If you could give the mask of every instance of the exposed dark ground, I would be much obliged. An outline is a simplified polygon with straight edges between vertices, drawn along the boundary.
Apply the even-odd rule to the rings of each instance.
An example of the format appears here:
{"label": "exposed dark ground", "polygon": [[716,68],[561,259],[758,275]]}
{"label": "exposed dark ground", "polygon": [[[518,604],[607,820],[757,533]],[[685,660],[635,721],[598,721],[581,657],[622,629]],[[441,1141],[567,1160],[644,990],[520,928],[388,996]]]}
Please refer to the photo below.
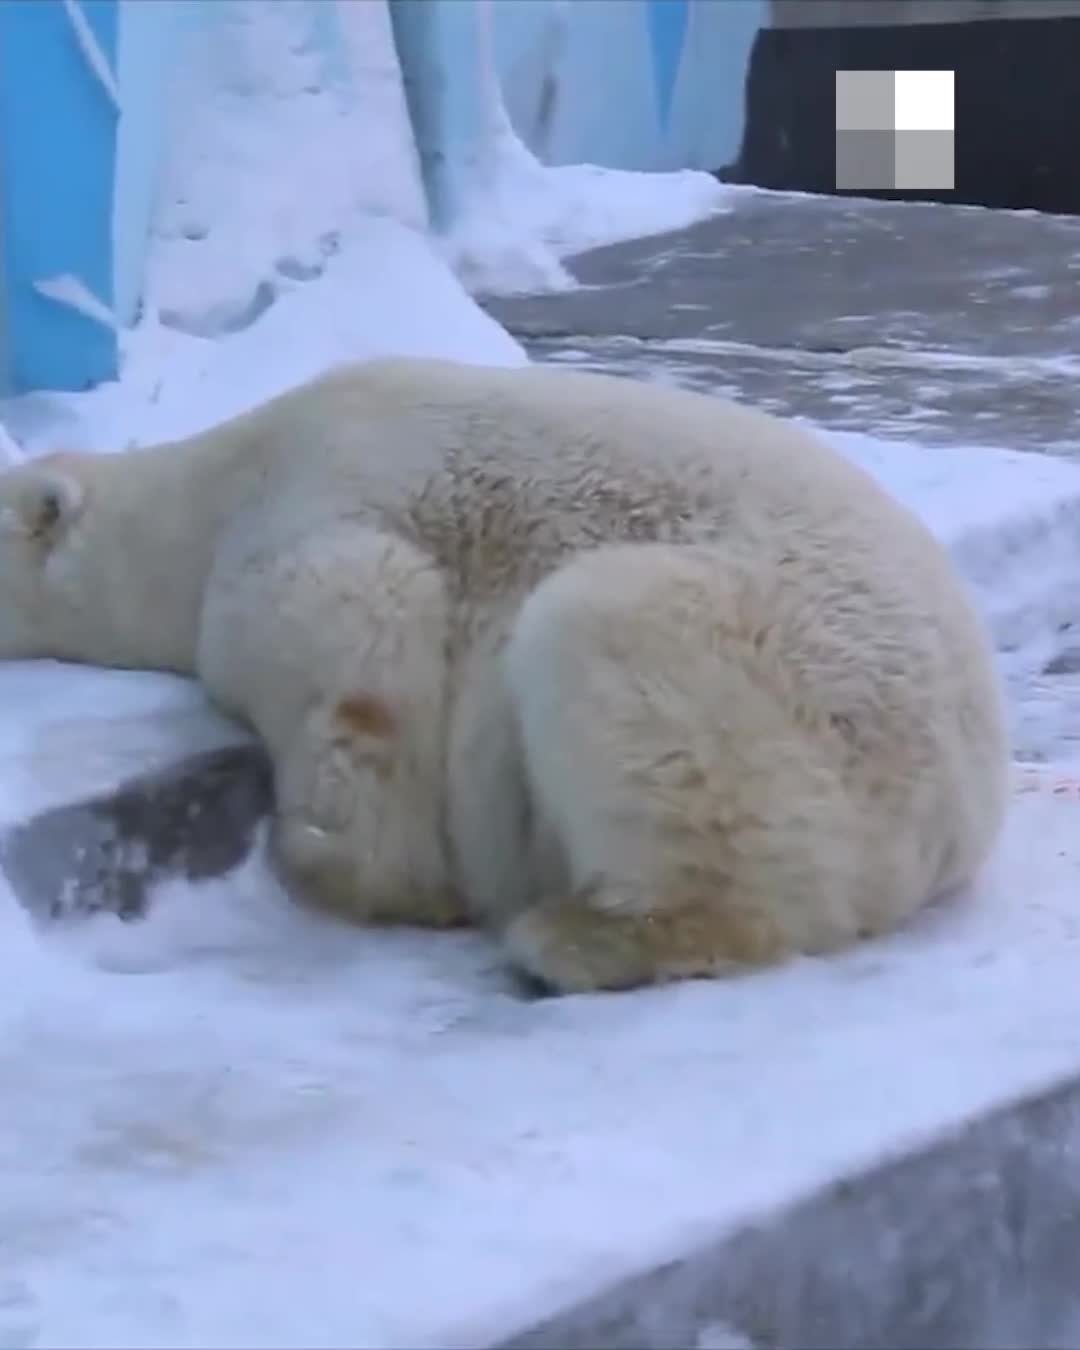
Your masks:
{"label": "exposed dark ground", "polygon": [[735,189],[733,210],[684,231],[594,250],[570,262],[583,289],[548,296],[484,299],[485,307],[521,339],[534,359],[572,363],[725,392],[781,414],[802,416],[825,425],[934,444],[983,444],[1080,458],[1080,219],[961,207],[777,194]]}

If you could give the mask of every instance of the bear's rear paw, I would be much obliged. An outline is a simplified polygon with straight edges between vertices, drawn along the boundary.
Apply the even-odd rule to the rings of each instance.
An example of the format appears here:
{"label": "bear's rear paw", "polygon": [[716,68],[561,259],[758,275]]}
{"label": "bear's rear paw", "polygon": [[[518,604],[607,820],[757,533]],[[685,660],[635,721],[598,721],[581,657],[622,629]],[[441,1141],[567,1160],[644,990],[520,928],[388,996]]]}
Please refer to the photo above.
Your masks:
{"label": "bear's rear paw", "polygon": [[296,884],[299,899],[317,908],[358,923],[412,925],[436,928],[464,927],[470,919],[456,889],[448,884],[421,886],[413,878],[382,875],[376,848],[366,848],[346,832],[329,831],[298,815],[278,819],[275,829],[274,852],[288,880]]}
{"label": "bear's rear paw", "polygon": [[673,909],[648,910],[637,903],[623,903],[619,897],[597,886],[562,899],[545,901],[518,914],[505,929],[502,940],[511,959],[524,972],[548,988],[563,993],[626,989],[688,978],[712,977],[781,961],[793,953],[781,934],[761,915],[727,913],[723,906],[692,904]]}

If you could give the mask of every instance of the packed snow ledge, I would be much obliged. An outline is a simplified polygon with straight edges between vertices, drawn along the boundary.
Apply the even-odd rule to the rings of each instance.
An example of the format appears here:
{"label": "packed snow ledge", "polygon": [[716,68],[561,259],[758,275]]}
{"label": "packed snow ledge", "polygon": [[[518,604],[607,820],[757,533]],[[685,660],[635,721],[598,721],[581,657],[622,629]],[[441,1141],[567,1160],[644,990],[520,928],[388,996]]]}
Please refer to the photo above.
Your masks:
{"label": "packed snow ledge", "polygon": [[[1036,1167],[1017,1140],[1025,1104],[1004,1136],[971,1136],[976,1154],[934,1163],[933,1146],[974,1120],[1077,1080],[1078,784],[1033,771],[1019,779],[1010,830],[978,891],[927,917],[909,932],[842,957],[737,980],[618,995],[527,1002],[505,983],[494,952],[479,935],[390,934],[342,929],[290,908],[255,856],[225,883],[163,889],[145,924],[100,919],[41,941],[13,903],[0,911],[3,1061],[0,1343],[12,1346],[483,1346],[557,1319],[537,1345],[710,1346],[703,1320],[736,1319],[773,1344],[814,1345],[813,1279],[840,1280],[847,1314],[826,1344],[990,1344],[985,1299],[1027,1270],[1013,1260],[1049,1227],[1078,1222],[1075,1170],[1048,1168],[1045,1151],[1075,1148],[1076,1107],[1037,1126]],[[941,1177],[893,1192],[880,1163],[915,1156]],[[841,1179],[865,1211],[840,1224],[820,1191]],[[981,1241],[974,1241],[955,1190],[974,1168]],[[902,1302],[929,1249],[938,1294]],[[961,1326],[955,1341],[922,1340],[945,1310]],[[911,1342],[885,1340],[896,1301],[913,1329]],[[723,1247],[748,1223],[759,1233],[752,1251]],[[995,1262],[986,1284],[973,1286],[973,1269]]]}

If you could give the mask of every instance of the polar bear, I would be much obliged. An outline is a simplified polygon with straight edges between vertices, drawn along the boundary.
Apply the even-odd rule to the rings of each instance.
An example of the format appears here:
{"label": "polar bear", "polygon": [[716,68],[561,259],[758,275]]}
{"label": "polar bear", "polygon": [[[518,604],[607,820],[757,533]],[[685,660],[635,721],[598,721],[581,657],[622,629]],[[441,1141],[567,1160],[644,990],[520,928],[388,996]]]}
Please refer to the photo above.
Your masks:
{"label": "polar bear", "polygon": [[276,775],[275,854],[309,900],[359,921],[440,926],[470,921],[493,927],[520,969],[557,992],[623,988],[831,952],[894,927],[977,872],[1000,830],[1006,798],[1007,747],[1001,690],[985,632],[945,553],[925,527],[861,471],[799,427],[717,397],[554,367],[495,369],[425,359],[378,359],[334,371],[215,428],[182,441],[115,455],[55,454],[0,474],[0,658],[44,657],[196,674],[222,708],[251,725],[269,749]]}

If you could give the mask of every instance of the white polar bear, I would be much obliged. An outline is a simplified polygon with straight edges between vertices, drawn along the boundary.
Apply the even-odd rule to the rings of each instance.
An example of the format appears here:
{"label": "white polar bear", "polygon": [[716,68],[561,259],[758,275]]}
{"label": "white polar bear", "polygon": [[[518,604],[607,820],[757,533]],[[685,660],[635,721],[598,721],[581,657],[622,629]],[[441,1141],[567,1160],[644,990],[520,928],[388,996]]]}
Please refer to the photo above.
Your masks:
{"label": "white polar bear", "polygon": [[523,970],[560,991],[624,987],[829,951],[889,929],[975,873],[999,832],[1006,799],[1007,747],[1001,694],[986,636],[946,555],[923,525],[858,469],[798,427],[714,397],[557,368],[489,369],[431,360],[382,359],[339,370],[190,440],[112,456],[53,455],[0,475],[0,654],[195,672],[218,703],[256,728],[276,764],[276,852],[310,898],[358,920],[443,925],[468,919],[493,925]]}

